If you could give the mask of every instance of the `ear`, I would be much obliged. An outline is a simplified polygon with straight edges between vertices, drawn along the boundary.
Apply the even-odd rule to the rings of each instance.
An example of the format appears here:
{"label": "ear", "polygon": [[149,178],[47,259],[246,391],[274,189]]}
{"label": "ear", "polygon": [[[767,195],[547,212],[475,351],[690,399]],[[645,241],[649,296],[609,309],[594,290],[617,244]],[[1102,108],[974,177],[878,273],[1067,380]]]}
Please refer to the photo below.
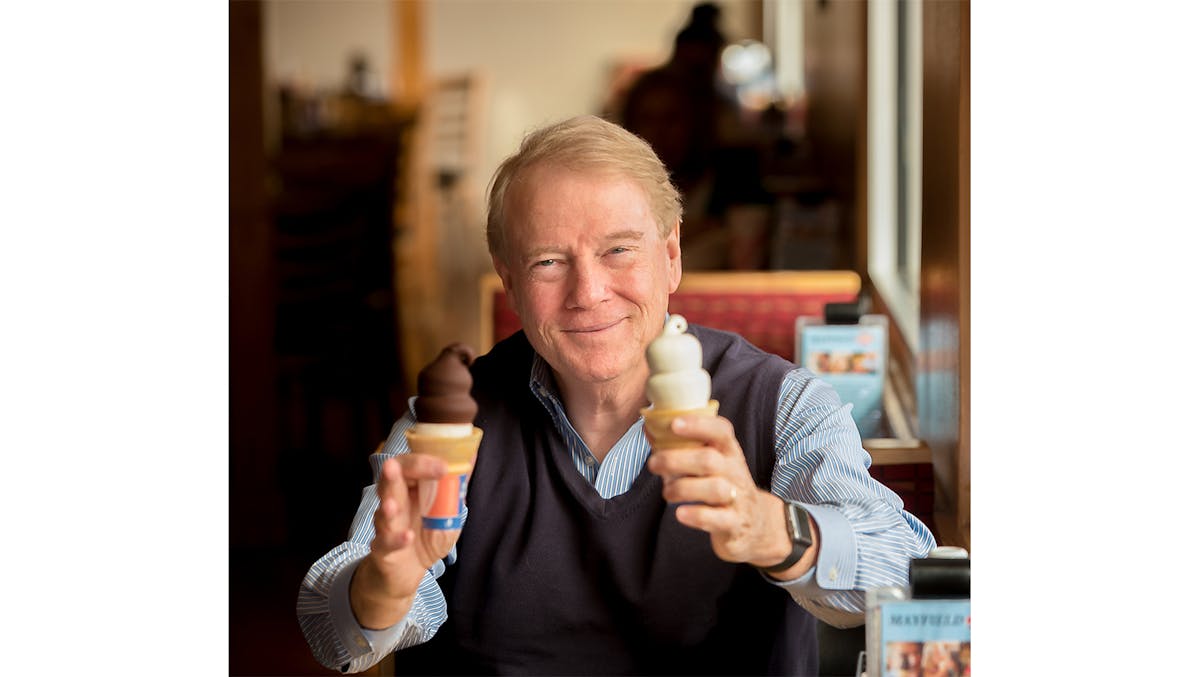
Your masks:
{"label": "ear", "polygon": [[515,311],[517,310],[516,302],[516,296],[513,291],[513,282],[511,270],[501,257],[493,254],[492,259],[493,266],[503,285],[509,306]]}
{"label": "ear", "polygon": [[511,274],[509,268],[499,256],[493,254],[491,257],[494,268],[497,274],[501,278],[506,294],[511,290]]}
{"label": "ear", "polygon": [[680,233],[680,223],[678,220],[667,235],[666,242],[668,260],[669,294],[676,291],[680,283],[682,271],[681,262],[681,249],[679,241]]}

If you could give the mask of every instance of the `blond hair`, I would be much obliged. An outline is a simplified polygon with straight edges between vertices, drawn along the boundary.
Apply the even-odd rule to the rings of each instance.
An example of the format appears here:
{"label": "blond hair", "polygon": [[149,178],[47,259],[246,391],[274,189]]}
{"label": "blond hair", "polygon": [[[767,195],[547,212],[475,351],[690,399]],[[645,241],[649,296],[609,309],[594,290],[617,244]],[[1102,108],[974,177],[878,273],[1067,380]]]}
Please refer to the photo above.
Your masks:
{"label": "blond hair", "polygon": [[505,197],[510,187],[534,166],[555,165],[577,171],[595,172],[600,175],[617,176],[631,180],[643,190],[662,237],[666,237],[679,221],[682,211],[681,198],[664,165],[647,142],[621,127],[593,115],[582,115],[543,127],[526,135],[517,151],[500,164],[490,182],[486,231],[489,253],[501,257],[505,246]]}

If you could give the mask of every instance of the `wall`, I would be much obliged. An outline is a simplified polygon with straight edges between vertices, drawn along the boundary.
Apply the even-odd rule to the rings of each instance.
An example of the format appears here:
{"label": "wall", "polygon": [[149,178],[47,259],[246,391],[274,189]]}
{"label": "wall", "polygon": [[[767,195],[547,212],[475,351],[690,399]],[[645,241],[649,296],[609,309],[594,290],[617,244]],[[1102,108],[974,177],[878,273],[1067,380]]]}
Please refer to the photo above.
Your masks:
{"label": "wall", "polygon": [[341,86],[345,78],[349,59],[356,51],[364,54],[377,74],[375,80],[381,95],[388,95],[393,67],[393,41],[392,4],[390,0],[358,0],[339,2],[327,0],[269,0],[264,3],[263,29],[265,66],[269,85],[285,80],[317,89],[335,89]]}

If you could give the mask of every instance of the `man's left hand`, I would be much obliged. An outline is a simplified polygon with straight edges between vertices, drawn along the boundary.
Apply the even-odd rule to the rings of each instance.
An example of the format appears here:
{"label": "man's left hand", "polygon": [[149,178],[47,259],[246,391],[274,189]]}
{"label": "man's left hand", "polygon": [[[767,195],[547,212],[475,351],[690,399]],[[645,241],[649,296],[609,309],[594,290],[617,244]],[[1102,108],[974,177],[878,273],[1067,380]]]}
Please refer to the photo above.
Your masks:
{"label": "man's left hand", "polygon": [[[672,422],[672,431],[677,435],[696,440],[695,447],[660,450],[652,453],[647,464],[649,471],[663,478],[663,498],[670,503],[679,503],[674,512],[680,523],[709,533],[714,552],[720,559],[731,562],[744,562],[763,567],[776,565],[788,556],[792,549],[785,522],[782,498],[756,487],[730,421],[724,417],[680,416]],[[810,567],[818,545],[814,545],[797,566],[779,575],[798,576]]]}

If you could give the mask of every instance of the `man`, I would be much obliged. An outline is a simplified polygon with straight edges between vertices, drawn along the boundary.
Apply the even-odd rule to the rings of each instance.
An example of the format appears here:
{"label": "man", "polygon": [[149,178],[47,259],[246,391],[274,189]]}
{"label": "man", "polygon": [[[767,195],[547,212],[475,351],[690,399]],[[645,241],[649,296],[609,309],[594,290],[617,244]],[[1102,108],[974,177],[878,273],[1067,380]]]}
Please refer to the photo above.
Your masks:
{"label": "man", "polygon": [[849,413],[828,384],[731,334],[695,327],[722,411],[717,418],[680,417],[672,429],[697,445],[650,456],[638,410],[645,405],[646,347],[663,330],[668,298],[680,281],[679,195],[649,145],[617,126],[586,115],[533,132],[498,170],[490,190],[487,235],[495,267],[522,322],[523,331],[501,343],[471,366],[483,440],[467,496],[468,517],[461,533],[421,529],[416,485],[446,471],[438,459],[409,453],[403,433],[415,421],[411,409],[395,426],[383,450],[371,458],[378,483],[365,493],[348,540],[313,565],[301,588],[297,609],[303,630],[319,661],[336,670],[359,672],[398,648],[397,670],[411,673],[629,674],[633,673],[816,674],[815,617],[840,627],[862,624],[866,588],[906,583],[907,563],[934,546],[929,530],[905,511],[896,495],[869,477],[867,456]]}

